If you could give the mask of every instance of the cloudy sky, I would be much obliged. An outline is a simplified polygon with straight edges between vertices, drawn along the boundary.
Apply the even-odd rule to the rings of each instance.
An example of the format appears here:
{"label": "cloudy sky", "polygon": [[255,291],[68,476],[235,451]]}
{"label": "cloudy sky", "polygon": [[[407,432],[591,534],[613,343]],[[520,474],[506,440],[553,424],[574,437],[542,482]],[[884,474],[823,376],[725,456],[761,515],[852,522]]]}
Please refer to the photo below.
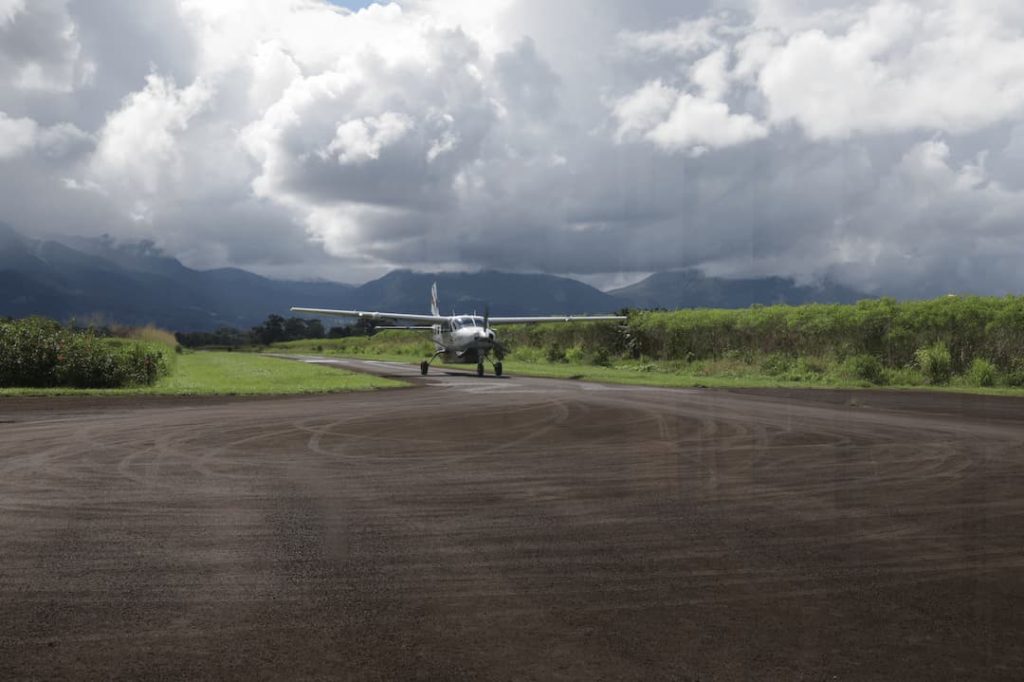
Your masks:
{"label": "cloudy sky", "polygon": [[606,287],[657,270],[697,267],[717,276],[786,275],[803,281],[828,278],[878,293],[1024,292],[1024,2],[1009,0],[403,0],[388,5],[311,0],[0,0],[0,220],[29,235],[113,235],[124,240],[151,239],[195,268],[234,265],[276,276],[363,281],[400,266],[421,269],[495,269],[571,274]]}

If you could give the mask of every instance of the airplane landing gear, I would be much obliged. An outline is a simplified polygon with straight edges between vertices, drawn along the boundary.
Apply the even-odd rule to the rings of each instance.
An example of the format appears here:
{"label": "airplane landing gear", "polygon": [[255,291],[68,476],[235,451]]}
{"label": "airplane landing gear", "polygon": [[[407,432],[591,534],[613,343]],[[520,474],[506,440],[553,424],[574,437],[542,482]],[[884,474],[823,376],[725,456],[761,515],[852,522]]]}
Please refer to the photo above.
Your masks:
{"label": "airplane landing gear", "polygon": [[484,366],[483,362],[479,362],[477,365],[476,370],[478,376],[481,377],[484,375]]}
{"label": "airplane landing gear", "polygon": [[503,370],[501,361],[494,363],[494,372],[496,377],[502,376],[502,372]]}
{"label": "airplane landing gear", "polygon": [[437,351],[430,359],[424,360],[420,363],[420,367],[421,375],[427,375],[431,363],[435,359],[440,355],[445,352],[443,348]]}

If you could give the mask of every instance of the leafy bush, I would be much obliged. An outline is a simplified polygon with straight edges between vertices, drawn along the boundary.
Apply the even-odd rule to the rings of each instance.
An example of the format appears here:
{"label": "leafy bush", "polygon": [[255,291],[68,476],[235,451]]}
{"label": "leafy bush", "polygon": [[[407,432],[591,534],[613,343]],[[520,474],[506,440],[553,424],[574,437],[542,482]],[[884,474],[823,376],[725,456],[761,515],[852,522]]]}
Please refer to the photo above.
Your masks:
{"label": "leafy bush", "polygon": [[119,339],[97,339],[92,333],[67,329],[53,321],[41,318],[30,318],[0,324],[0,387],[46,387],[109,388],[151,384],[168,372],[167,360],[160,344],[123,341]]}
{"label": "leafy bush", "polygon": [[584,352],[582,347],[578,345],[571,346],[564,353],[564,360],[571,364],[581,364],[584,360]]}
{"label": "leafy bush", "polygon": [[975,358],[972,363],[967,376],[969,383],[976,386],[987,387],[993,386],[996,383],[997,371],[994,364],[982,358]]}
{"label": "leafy bush", "polygon": [[825,374],[828,369],[828,364],[820,358],[812,357],[804,357],[797,360],[796,371],[802,374],[811,376],[815,375],[819,376]]}
{"label": "leafy bush", "polygon": [[928,347],[918,349],[915,353],[915,361],[930,384],[947,384],[952,376],[952,359],[950,351],[947,345],[940,341]]}
{"label": "leafy bush", "polygon": [[925,384],[926,380],[923,374],[915,367],[904,367],[902,368],[890,369],[885,372],[886,383],[890,385],[901,386],[920,386]]}
{"label": "leafy bush", "polygon": [[545,356],[547,361],[553,363],[561,363],[566,362],[566,355],[561,345],[557,343],[551,343],[546,347]]}
{"label": "leafy bush", "polygon": [[777,376],[785,374],[790,371],[793,365],[792,359],[782,354],[775,353],[768,356],[763,359],[761,363],[761,368],[762,372],[770,376]]}
{"label": "leafy bush", "polygon": [[1024,363],[1019,363],[1012,366],[1005,376],[1005,383],[1011,387],[1024,387]]}
{"label": "leafy bush", "polygon": [[881,362],[875,356],[864,354],[847,357],[840,366],[840,373],[844,378],[864,381],[878,385],[887,383],[887,377]]}

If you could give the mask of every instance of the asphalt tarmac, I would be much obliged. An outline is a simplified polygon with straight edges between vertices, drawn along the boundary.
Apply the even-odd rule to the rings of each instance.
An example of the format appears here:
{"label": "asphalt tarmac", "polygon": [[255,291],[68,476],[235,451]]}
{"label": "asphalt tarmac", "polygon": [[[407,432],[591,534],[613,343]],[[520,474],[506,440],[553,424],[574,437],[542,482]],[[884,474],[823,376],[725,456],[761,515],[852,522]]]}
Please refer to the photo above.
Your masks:
{"label": "asphalt tarmac", "polygon": [[1024,399],[896,392],[671,390],[432,371],[424,380],[413,367],[355,361],[351,366],[412,379],[416,388],[327,396],[260,399],[0,399],[0,678],[714,679],[1019,679],[1024,669]]}

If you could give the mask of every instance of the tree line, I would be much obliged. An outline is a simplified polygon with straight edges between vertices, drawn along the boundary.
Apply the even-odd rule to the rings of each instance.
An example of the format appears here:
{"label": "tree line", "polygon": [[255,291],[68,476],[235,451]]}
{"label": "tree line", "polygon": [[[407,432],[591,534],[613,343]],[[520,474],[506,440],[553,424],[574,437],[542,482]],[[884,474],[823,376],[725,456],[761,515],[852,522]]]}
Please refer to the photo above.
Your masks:
{"label": "tree line", "polygon": [[321,320],[295,317],[286,318],[276,314],[270,314],[264,322],[247,330],[225,326],[209,332],[179,332],[175,334],[178,343],[187,348],[206,347],[239,347],[257,345],[270,345],[274,343],[308,339],[341,338],[352,336],[370,336],[377,330],[373,323],[360,319],[351,325],[333,326],[326,329]]}

